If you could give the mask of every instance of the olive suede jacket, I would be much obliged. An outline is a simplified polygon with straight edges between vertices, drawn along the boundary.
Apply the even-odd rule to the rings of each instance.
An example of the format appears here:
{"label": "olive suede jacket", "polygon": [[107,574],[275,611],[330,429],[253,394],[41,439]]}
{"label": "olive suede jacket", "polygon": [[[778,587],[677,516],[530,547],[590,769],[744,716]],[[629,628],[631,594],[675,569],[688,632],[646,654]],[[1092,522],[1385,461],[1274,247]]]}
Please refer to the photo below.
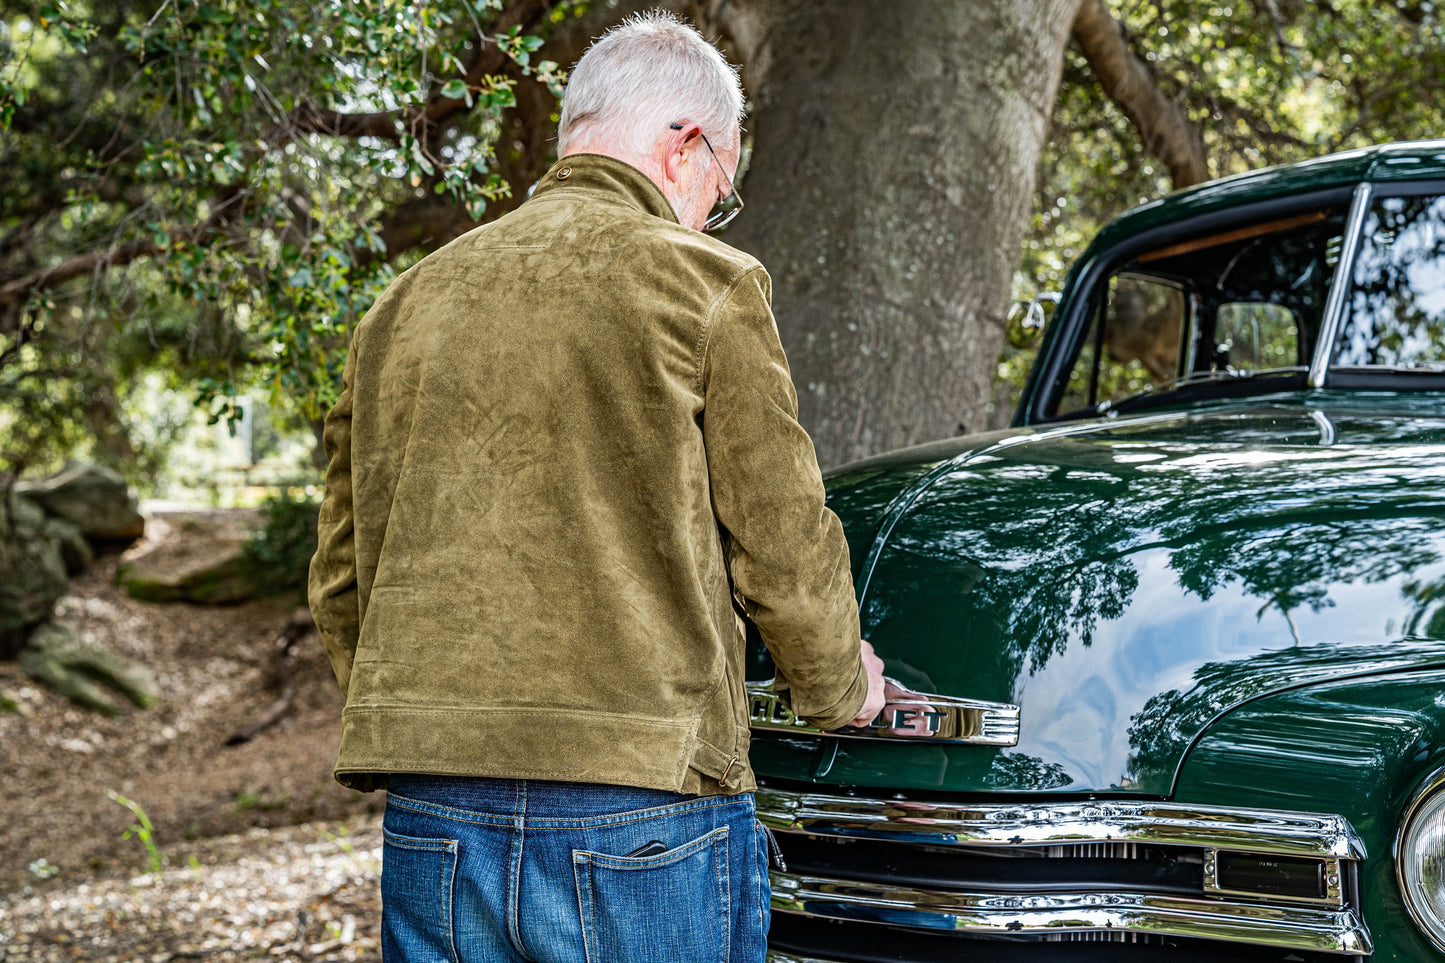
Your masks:
{"label": "olive suede jacket", "polygon": [[796,419],[796,398],[770,309],[770,280],[756,259],[679,224],[669,203],[648,177],[625,163],[595,154],[559,160],[521,208],[450,243],[398,277],[353,333],[340,399],[326,419],[327,482],[309,588],[310,604],[346,700],[336,778],[358,790],[385,787],[387,772],[410,772],[597,782],[703,794],[751,790],[741,611],[759,627],[797,712],[823,729],[842,726],[860,710],[867,691],[848,554],[839,521],[827,507],[812,444]]}

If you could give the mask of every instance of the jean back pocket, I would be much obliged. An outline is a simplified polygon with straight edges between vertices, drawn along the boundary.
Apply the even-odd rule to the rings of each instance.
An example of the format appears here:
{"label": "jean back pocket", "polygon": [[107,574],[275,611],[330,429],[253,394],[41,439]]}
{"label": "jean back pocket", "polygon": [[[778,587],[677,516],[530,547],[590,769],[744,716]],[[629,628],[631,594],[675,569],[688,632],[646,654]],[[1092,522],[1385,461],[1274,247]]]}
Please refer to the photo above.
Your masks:
{"label": "jean back pocket", "polygon": [[384,829],[382,888],[383,910],[383,956],[415,963],[456,963],[459,959],[455,943],[453,898],[459,843],[456,839],[409,837]]}
{"label": "jean back pocket", "polygon": [[635,857],[573,851],[573,867],[588,963],[725,963],[728,958],[732,916],[727,825],[658,855]]}

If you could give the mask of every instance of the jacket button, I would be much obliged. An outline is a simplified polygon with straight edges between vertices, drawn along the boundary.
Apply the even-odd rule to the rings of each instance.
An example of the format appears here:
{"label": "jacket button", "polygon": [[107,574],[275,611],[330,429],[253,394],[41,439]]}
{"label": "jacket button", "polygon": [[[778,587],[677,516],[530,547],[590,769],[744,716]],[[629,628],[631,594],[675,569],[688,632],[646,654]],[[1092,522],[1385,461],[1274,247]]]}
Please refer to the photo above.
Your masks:
{"label": "jacket button", "polygon": [[570,167],[565,167],[557,172],[557,179],[561,180],[567,178],[571,175],[572,171]]}

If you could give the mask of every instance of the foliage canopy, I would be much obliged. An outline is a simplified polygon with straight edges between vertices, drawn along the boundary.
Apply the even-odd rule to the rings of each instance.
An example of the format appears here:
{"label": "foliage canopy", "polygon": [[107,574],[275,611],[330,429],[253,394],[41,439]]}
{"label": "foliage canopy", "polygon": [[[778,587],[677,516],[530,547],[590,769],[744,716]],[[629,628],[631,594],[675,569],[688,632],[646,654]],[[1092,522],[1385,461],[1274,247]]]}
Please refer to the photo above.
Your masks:
{"label": "foliage canopy", "polygon": [[[137,431],[124,410],[142,376],[191,392],[217,419],[229,415],[234,394],[262,385],[314,420],[334,398],[349,330],[394,272],[478,223],[512,208],[549,162],[562,62],[578,53],[578,38],[558,42],[588,9],[583,0],[0,0],[0,155],[9,188],[0,198],[0,449],[13,464],[46,463],[81,448],[142,475],[151,466],[144,438],[163,445],[165,432]],[[1103,10],[1152,86],[1179,110],[1215,176],[1385,140],[1417,138],[1441,129],[1445,26],[1433,4],[1419,0],[1208,0],[1114,0]],[[1021,291],[1057,290],[1068,265],[1102,223],[1128,206],[1177,186],[1149,135],[1103,79],[1085,44],[1069,48],[1017,281]],[[1031,355],[1009,348],[1000,363],[996,421],[1005,421]]]}
{"label": "foliage canopy", "polygon": [[237,389],[260,379],[313,419],[334,399],[349,330],[398,267],[514,202],[511,183],[539,162],[514,144],[499,151],[504,112],[516,105],[518,84],[553,105],[565,78],[555,62],[534,58],[546,31],[569,15],[574,5],[556,0],[401,2],[397,0],[105,0],[0,3],[0,161],[11,174],[0,204],[0,429],[11,457],[22,462],[75,444],[84,433],[121,435],[115,456],[127,454],[116,401],[140,369],[164,369],[221,417]]}

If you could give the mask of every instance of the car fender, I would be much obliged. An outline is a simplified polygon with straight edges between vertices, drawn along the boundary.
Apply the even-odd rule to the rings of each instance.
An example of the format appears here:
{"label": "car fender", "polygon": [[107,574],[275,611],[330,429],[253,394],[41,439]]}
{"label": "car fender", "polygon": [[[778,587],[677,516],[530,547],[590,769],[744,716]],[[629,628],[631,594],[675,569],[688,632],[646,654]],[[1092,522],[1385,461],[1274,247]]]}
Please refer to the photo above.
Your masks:
{"label": "car fender", "polygon": [[1374,960],[1437,960],[1440,954],[1418,929],[1403,904],[1395,873],[1394,846],[1402,814],[1427,777],[1445,765],[1445,669],[1428,669],[1333,681],[1266,696],[1242,705],[1218,719],[1196,741],[1177,774],[1175,801],[1250,808],[1334,813],[1348,819],[1368,849],[1360,880],[1365,921],[1375,941]]}

